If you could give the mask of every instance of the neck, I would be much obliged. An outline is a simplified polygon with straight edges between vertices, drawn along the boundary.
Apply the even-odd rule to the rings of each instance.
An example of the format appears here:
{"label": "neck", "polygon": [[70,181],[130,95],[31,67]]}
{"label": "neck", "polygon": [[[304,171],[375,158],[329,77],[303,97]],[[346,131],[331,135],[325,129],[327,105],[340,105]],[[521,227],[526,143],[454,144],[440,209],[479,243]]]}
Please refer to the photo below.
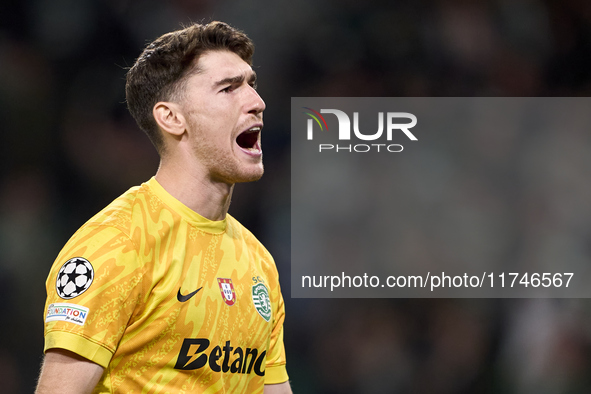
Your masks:
{"label": "neck", "polygon": [[207,219],[216,221],[224,219],[229,208],[234,185],[221,182],[216,182],[212,180],[205,174],[198,171],[191,172],[186,170],[188,167],[172,161],[161,160],[160,166],[155,177],[159,184],[169,193],[178,200],[191,209]]}

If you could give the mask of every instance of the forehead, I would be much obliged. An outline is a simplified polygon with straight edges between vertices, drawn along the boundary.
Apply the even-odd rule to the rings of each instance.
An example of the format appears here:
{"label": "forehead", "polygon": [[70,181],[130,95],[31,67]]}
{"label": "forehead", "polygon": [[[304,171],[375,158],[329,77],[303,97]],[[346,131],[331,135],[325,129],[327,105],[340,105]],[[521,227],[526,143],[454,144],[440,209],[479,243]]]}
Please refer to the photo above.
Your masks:
{"label": "forehead", "polygon": [[253,73],[251,66],[243,60],[234,52],[223,50],[218,51],[208,51],[201,55],[197,63],[197,68],[199,71],[195,76],[201,76],[203,81],[215,83],[222,79],[240,76],[248,76]]}

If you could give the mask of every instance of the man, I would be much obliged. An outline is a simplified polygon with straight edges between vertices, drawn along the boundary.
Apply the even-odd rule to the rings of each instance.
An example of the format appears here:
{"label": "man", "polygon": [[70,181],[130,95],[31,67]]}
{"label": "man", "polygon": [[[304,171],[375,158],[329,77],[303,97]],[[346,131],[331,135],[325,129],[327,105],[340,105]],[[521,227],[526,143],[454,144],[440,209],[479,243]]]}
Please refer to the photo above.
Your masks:
{"label": "man", "polygon": [[284,307],[274,260],[256,238],[227,213],[234,183],[258,180],[263,174],[261,143],[262,115],[265,105],[255,89],[256,76],[251,67],[254,46],[246,35],[221,22],[213,22],[206,25],[195,25],[162,36],[147,47],[127,74],[126,94],[130,112],[155,145],[161,157],[160,166],[154,178],[122,195],[78,230],[57,257],[47,281],[48,295],[45,314],[45,357],[37,389],[37,393],[106,393],[149,392],[194,393],[240,392],[291,393],[286,372],[283,339]]}

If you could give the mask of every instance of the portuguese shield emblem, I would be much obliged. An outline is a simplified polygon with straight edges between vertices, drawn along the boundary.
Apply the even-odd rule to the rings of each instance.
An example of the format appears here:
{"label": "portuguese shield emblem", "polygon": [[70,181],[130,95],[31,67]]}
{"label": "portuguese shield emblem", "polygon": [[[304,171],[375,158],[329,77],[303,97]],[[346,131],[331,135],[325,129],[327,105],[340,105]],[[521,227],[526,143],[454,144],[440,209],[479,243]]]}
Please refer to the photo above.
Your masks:
{"label": "portuguese shield emblem", "polygon": [[271,315],[271,304],[269,295],[267,287],[262,283],[258,283],[252,287],[252,297],[255,308],[259,314],[265,321],[269,322]]}
{"label": "portuguese shield emblem", "polygon": [[230,306],[234,305],[236,301],[236,294],[231,279],[223,278],[217,278],[221,293],[223,299],[226,304]]}

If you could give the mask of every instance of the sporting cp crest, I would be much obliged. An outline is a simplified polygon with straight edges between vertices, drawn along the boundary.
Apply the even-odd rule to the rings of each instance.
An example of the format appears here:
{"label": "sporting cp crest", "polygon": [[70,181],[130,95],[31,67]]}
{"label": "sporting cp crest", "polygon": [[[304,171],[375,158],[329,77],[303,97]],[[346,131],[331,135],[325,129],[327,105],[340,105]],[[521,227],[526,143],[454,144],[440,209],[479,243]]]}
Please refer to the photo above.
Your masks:
{"label": "sporting cp crest", "polygon": [[265,321],[269,322],[271,315],[271,305],[268,291],[266,286],[262,283],[258,283],[252,287],[252,297],[255,308],[259,314]]}
{"label": "sporting cp crest", "polygon": [[236,294],[231,279],[221,278],[217,278],[221,293],[222,297],[227,305],[231,306],[235,304],[236,300]]}

